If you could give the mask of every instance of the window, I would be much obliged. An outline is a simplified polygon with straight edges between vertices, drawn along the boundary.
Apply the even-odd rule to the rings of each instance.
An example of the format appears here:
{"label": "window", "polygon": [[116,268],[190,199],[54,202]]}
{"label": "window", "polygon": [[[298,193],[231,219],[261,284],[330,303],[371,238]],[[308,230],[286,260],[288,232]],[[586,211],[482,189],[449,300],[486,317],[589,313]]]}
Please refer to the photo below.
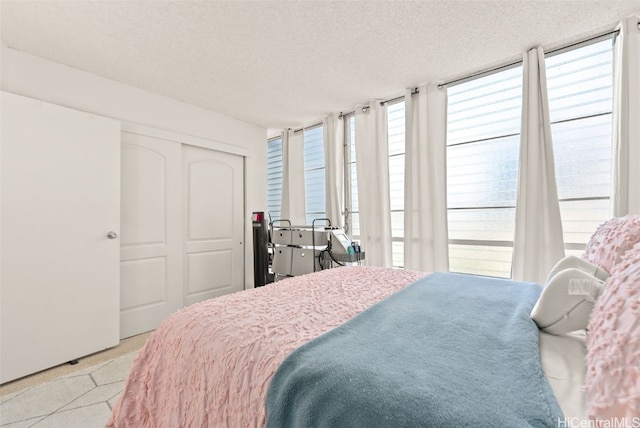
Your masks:
{"label": "window", "polygon": [[[515,220],[521,101],[521,66],[453,86],[448,89],[447,181],[450,264],[451,271],[506,277],[510,275]],[[579,255],[596,227],[609,216],[611,173],[611,136],[613,51],[612,40],[608,38],[549,54],[546,59],[548,91],[557,185],[567,254]]]}
{"label": "window", "polygon": [[447,147],[447,200],[450,271],[510,278],[514,236],[519,154],[519,137],[521,122],[522,84],[522,65],[459,84],[448,88]]}
{"label": "window", "polygon": [[611,174],[613,53],[612,38],[548,55],[546,59],[546,69],[557,186],[564,233],[565,250],[567,254],[580,255],[589,239],[599,224],[609,217]]}
{"label": "window", "polygon": [[280,137],[268,140],[267,145],[267,207],[271,220],[280,219],[281,215],[282,176],[283,172],[282,143],[282,138]]}
{"label": "window", "polygon": [[392,258],[394,267],[404,267],[404,184],[405,150],[405,103],[403,100],[392,104],[386,104],[387,108],[388,141],[389,161],[389,180],[392,234]]}
{"label": "window", "polygon": [[345,130],[344,134],[345,142],[345,205],[346,209],[345,222],[345,231],[352,239],[356,240],[360,238],[359,215],[356,163],[355,140],[355,113],[350,113],[343,116]]}
{"label": "window", "polygon": [[322,124],[304,130],[303,140],[304,142],[304,162],[305,196],[306,222],[310,225],[314,219],[326,217],[325,180],[324,136]]}
{"label": "window", "polygon": [[[403,267],[404,263],[404,169],[405,139],[405,105],[403,100],[392,104],[387,103],[387,129],[389,168],[389,179],[392,234],[392,257],[394,267]],[[355,145],[355,117],[353,113],[344,116],[345,130],[345,193],[346,199],[345,204],[347,208],[346,231],[353,239],[359,239],[360,234]]]}

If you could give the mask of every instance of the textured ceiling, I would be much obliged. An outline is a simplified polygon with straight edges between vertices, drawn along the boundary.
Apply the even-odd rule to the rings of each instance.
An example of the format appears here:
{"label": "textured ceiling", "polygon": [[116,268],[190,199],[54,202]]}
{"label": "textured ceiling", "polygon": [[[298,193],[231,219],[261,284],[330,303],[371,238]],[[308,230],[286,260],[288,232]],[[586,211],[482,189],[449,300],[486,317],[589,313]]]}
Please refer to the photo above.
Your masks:
{"label": "textured ceiling", "polygon": [[458,1],[454,0],[406,1],[93,1],[13,1],[1,0],[1,39],[7,46],[124,83],[225,114],[271,129],[300,126],[331,112],[345,111],[374,98],[386,98],[401,94],[404,88],[427,82],[453,78],[519,57],[523,51],[537,45],[553,46],[610,28],[623,17],[640,12],[640,0],[546,0]]}

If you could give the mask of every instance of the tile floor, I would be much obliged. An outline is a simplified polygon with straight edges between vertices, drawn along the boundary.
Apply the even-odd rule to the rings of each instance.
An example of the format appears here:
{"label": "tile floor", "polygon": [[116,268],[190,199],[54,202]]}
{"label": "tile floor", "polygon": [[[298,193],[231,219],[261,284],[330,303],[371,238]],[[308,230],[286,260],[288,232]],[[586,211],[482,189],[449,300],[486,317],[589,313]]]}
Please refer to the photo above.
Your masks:
{"label": "tile floor", "polygon": [[47,428],[51,427],[60,428],[104,428],[113,407],[123,390],[125,382],[134,360],[150,333],[123,340],[117,347],[80,359],[80,363],[74,366],[64,365],[0,386],[0,428]]}
{"label": "tile floor", "polygon": [[125,381],[137,352],[133,352],[83,370],[19,391],[0,397],[0,426],[15,428],[31,427],[38,428],[60,427],[71,428],[104,428],[113,406],[123,390]]}

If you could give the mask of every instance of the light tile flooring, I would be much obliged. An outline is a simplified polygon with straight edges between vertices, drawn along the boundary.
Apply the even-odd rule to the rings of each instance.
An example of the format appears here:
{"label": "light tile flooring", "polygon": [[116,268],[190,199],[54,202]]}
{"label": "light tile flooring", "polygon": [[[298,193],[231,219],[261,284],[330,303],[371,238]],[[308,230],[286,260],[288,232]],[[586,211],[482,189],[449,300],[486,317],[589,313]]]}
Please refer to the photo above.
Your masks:
{"label": "light tile flooring", "polygon": [[[119,346],[110,351],[105,351],[106,356],[112,358],[104,360],[89,367],[76,369],[70,366],[53,369],[54,374],[56,369],[69,372],[52,380],[46,379],[46,372],[35,375],[30,379],[26,378],[15,382],[20,386],[20,382],[31,385],[19,390],[10,384],[3,385],[0,391],[0,427],[23,428],[29,427],[40,428],[58,427],[71,428],[103,428],[111,414],[111,410],[122,392],[127,377],[137,353],[137,349],[131,353],[131,346],[121,347],[129,353],[117,356]],[[137,338],[141,347],[148,334]],[[92,360],[101,359],[99,354],[87,358]],[[45,379],[44,383],[38,380]]]}

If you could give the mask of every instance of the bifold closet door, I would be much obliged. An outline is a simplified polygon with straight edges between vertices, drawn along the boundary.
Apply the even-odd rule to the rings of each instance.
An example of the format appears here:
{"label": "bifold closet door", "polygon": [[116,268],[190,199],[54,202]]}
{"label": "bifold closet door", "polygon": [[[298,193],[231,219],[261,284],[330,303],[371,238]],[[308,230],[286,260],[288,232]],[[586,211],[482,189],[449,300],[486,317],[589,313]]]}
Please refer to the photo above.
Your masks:
{"label": "bifold closet door", "polygon": [[121,266],[120,338],[125,338],[155,329],[164,318],[183,306],[182,278],[182,158],[181,144],[163,139],[122,132],[122,157]]}
{"label": "bifold closet door", "polygon": [[120,125],[117,121],[8,93],[1,92],[1,170],[0,384],[117,345],[119,341],[119,261],[120,185]]}

